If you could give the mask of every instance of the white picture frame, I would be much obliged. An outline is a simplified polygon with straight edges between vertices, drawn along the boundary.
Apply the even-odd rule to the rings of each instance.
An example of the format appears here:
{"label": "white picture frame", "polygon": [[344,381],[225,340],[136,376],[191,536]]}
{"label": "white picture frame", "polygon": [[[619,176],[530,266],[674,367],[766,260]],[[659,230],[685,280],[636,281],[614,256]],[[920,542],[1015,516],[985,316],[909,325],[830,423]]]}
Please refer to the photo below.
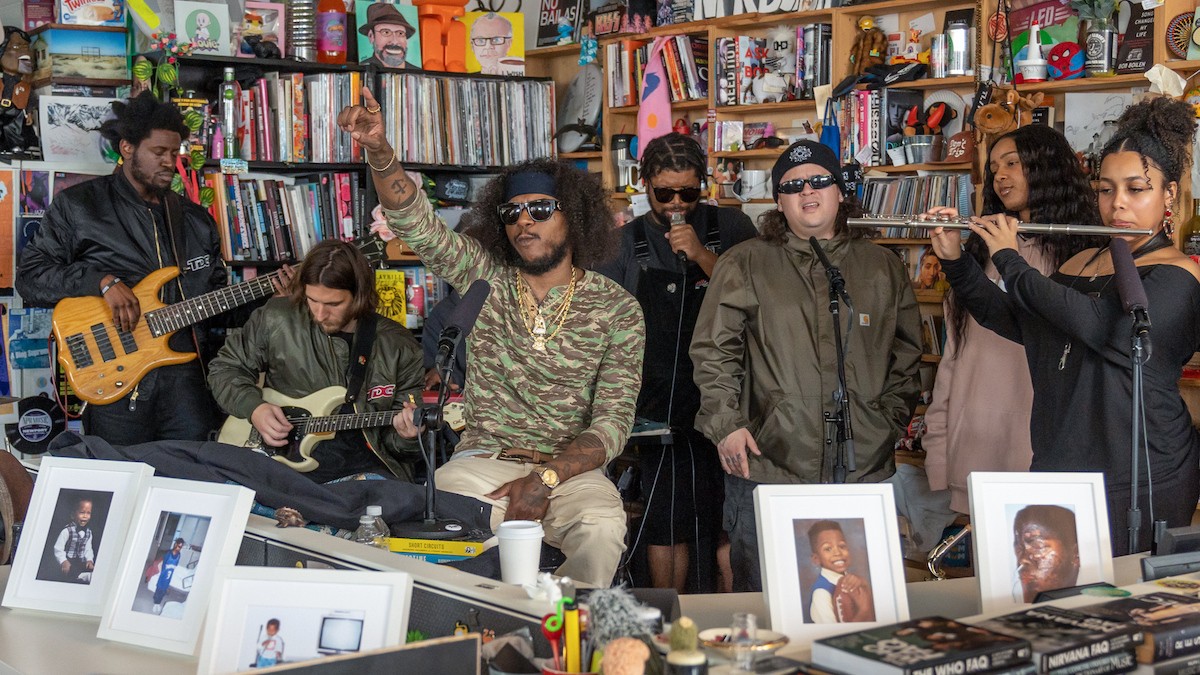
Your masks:
{"label": "white picture frame", "polygon": [[[1115,583],[1103,474],[1082,472],[972,472],[968,478],[968,493],[972,517],[972,546],[983,613],[995,613],[1019,609],[1030,604],[1022,599],[1026,593],[1100,582]],[[1056,558],[1063,561],[1063,545],[1069,550],[1069,541],[1064,543],[1051,530],[1074,521],[1077,553],[1076,574],[1070,575],[1071,556],[1067,555],[1065,566],[1049,573],[1060,584],[1045,588],[1046,582],[1019,575],[1018,570],[1022,565],[1046,566],[1033,562],[1019,563],[1018,558],[1032,555],[1049,565]],[[1025,530],[1031,525],[1050,531],[1050,536],[1030,530],[1030,547],[1036,546],[1037,552],[1025,553],[1017,548],[1015,521],[1019,515]]]}
{"label": "white picture frame", "polygon": [[[760,485],[754,489],[755,508],[764,596],[773,630],[783,633],[791,640],[807,644],[820,638],[908,620],[909,612],[893,487],[889,484],[847,484],[843,485]],[[874,620],[840,623],[811,620],[809,614],[821,612],[817,580],[821,569],[814,562],[809,531],[819,538],[840,532],[851,555],[839,577],[852,574],[869,584]],[[836,523],[838,528],[828,528],[824,520]]]}
{"label": "white picture frame", "polygon": [[405,643],[412,592],[412,579],[409,573],[288,568],[238,567],[219,567],[201,650],[199,672],[241,672],[303,662],[336,655],[366,652]]}
{"label": "white picture frame", "polygon": [[[133,514],[154,472],[154,468],[144,463],[46,456],[41,461],[21,539],[1,604],[6,607],[41,610],[98,617],[102,614],[118,569]],[[77,515],[85,502],[87,518],[85,524],[86,536],[79,544],[78,555],[71,555],[64,531],[70,523],[79,524]],[[90,557],[91,569],[86,568]]]}
{"label": "white picture frame", "polygon": [[180,42],[190,42],[192,46],[192,54],[199,56],[230,56],[232,52],[230,46],[231,26],[229,6],[223,2],[210,2],[190,0],[175,0],[174,4],[175,28]]}
{"label": "white picture frame", "polygon": [[[157,477],[151,479],[134,516],[112,593],[101,620],[97,637],[188,655],[194,655],[218,568],[235,562],[249,514],[254,492],[242,486]],[[164,579],[164,570],[171,572]]]}
{"label": "white picture frame", "polygon": [[102,122],[112,114],[111,104],[119,99],[103,97],[83,97],[52,95],[43,95],[38,97],[39,134],[44,161],[70,163],[76,165],[93,165],[107,162],[104,155],[105,141],[99,131]]}

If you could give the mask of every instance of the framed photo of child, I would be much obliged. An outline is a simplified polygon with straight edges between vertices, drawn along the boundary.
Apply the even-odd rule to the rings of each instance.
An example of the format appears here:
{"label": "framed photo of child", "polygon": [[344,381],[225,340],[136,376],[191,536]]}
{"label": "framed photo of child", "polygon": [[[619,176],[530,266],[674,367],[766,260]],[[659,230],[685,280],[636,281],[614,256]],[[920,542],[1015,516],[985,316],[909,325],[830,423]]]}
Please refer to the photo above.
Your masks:
{"label": "framed photo of child", "polygon": [[763,588],[772,628],[795,640],[811,641],[819,638],[907,620],[909,615],[894,497],[891,485],[850,484],[846,485],[759,485],[754,492]]}
{"label": "framed photo of child", "polygon": [[156,477],[151,479],[134,516],[119,567],[118,575],[101,620],[97,637],[189,655],[194,654],[219,566],[234,564],[249,514],[254,492],[241,486]]}
{"label": "framed photo of child", "polygon": [[345,654],[356,654],[405,643],[412,590],[411,575],[401,572],[229,566],[218,568],[200,659],[200,672],[236,672],[304,662]]}
{"label": "framed photo of child", "polygon": [[153,473],[153,468],[143,463],[55,457],[48,456],[42,459],[21,538],[2,603],[5,607],[34,609],[100,617],[116,575],[133,513]]}
{"label": "framed photo of child", "polygon": [[972,543],[983,613],[995,613],[1019,608],[1033,602],[1038,593],[1098,582],[1114,583],[1107,508],[1102,474],[1078,472],[974,472],[968,478],[968,490],[973,522]]}

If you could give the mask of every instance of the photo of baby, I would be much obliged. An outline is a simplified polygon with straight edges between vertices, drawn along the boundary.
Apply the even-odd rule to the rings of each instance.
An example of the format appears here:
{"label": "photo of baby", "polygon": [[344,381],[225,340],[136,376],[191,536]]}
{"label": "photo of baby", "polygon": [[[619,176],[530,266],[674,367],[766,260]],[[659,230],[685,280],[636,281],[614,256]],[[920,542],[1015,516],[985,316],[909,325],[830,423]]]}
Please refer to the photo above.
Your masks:
{"label": "photo of baby", "polygon": [[96,563],[96,552],[99,548],[114,493],[86,490],[62,489],[55,506],[51,529],[44,545],[36,579],[44,581],[84,584],[90,584]]}
{"label": "photo of baby", "polygon": [[793,523],[805,623],[843,623],[875,621],[876,613],[869,578],[869,562],[863,518],[848,519],[794,519]]}

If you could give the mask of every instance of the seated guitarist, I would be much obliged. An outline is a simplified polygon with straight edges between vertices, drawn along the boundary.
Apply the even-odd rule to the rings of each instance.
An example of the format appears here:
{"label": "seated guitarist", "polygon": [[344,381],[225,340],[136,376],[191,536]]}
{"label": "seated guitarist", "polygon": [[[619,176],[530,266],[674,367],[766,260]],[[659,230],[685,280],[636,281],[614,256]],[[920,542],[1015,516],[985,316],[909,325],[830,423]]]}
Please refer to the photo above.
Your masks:
{"label": "seated guitarist", "polygon": [[[15,286],[27,305],[50,308],[65,298],[102,296],[112,312],[112,321],[124,331],[131,331],[141,318],[141,307],[131,288],[152,272],[167,266],[178,266],[183,274],[162,289],[163,300],[169,304],[222,288],[228,283],[215,223],[205,209],[170,191],[182,139],[190,133],[177,109],[146,93],[127,102],[113,102],[114,118],[103,123],[101,133],[121,154],[117,171],[67,189],[55,197],[19,261]],[[152,369],[126,397],[107,405],[87,405],[83,419],[85,432],[101,437],[116,446],[160,440],[205,440],[217,424],[218,412],[205,384],[201,363],[195,361]],[[206,331],[199,325],[196,330],[179,330],[168,342],[174,351],[207,353]],[[109,317],[96,317],[97,324]]]}
{"label": "seated guitarist", "polygon": [[[403,171],[386,136],[380,106],[365,88],[362,105],[343,109],[338,125],[362,145],[389,227],[414,249],[431,271],[465,293],[476,279],[486,279],[493,288],[467,340],[469,371],[465,397],[467,426],[452,458],[436,472],[437,488],[478,498],[492,504],[492,529],[503,520],[529,519],[543,521],[546,542],[559,547],[567,558],[558,573],[597,586],[610,585],[624,549],[625,516],[619,495],[602,468],[622,450],[632,426],[644,345],[642,313],[637,301],[613,281],[591,270],[615,251],[615,232],[607,198],[597,179],[564,163],[541,159],[508,168],[486,186],[464,221],[466,237],[449,229]],[[417,436],[408,410],[399,428],[405,437]]]}
{"label": "seated guitarist", "polygon": [[[353,391],[353,406],[343,406],[345,412],[400,410],[411,394],[420,395],[424,376],[421,348],[405,327],[376,313],[377,299],[373,272],[365,256],[350,243],[327,239],[313,247],[301,264],[291,286],[291,298],[275,298],[253,313],[243,329],[230,338],[210,365],[209,384],[220,407],[234,417],[249,419],[267,446],[283,447],[293,426],[280,406],[265,401],[257,383],[262,372],[265,386],[292,398],[301,398],[335,384]],[[405,461],[406,450],[415,450],[415,444],[398,437],[399,413],[392,420],[392,426],[340,431],[334,438],[316,444],[313,455],[319,466],[305,475],[320,483],[360,473],[376,473],[411,480],[411,465]]]}

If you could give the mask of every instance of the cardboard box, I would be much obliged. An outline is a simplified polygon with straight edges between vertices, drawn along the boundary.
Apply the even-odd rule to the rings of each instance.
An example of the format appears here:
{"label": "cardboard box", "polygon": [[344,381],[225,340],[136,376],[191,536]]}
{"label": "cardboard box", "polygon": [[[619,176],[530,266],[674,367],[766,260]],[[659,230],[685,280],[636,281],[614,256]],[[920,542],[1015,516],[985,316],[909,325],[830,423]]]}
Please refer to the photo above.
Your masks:
{"label": "cardboard box", "polygon": [[126,38],[125,30],[102,30],[92,27],[66,26],[62,24],[48,24],[34,33],[32,44],[36,65],[34,76],[35,82],[54,78],[81,78],[110,81],[117,80],[128,82],[130,77],[125,58]]}
{"label": "cardboard box", "polygon": [[58,0],[58,22],[65,24],[120,27],[125,25],[125,11],[124,0]]}

